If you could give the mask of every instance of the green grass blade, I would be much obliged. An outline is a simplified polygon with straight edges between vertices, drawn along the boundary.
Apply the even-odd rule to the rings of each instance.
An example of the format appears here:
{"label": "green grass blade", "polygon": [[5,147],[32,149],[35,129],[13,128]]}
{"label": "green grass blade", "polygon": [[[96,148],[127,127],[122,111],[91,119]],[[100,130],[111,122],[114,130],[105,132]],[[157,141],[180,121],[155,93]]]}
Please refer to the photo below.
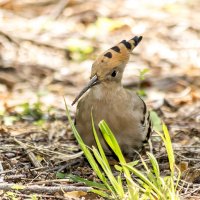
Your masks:
{"label": "green grass blade", "polygon": [[176,166],[177,172],[178,170],[178,175],[175,186],[175,190],[177,190],[178,185],[181,178],[181,173],[180,169]]}
{"label": "green grass blade", "polygon": [[141,161],[144,167],[147,172],[150,172],[150,170],[144,160],[140,154],[139,156]]}
{"label": "green grass blade", "polygon": [[150,160],[151,164],[153,168],[153,171],[155,175],[154,180],[154,185],[155,183],[160,190],[161,190],[162,185],[161,180],[162,179],[160,175],[160,169],[157,161],[153,154],[152,154],[148,152],[147,153],[147,154]]}
{"label": "green grass blade", "polygon": [[89,192],[92,192],[101,196],[107,199],[113,199],[113,197],[105,192],[101,190],[93,189]]}
{"label": "green grass blade", "polygon": [[[124,196],[123,186],[122,188],[121,188],[114,176],[111,170],[107,166],[104,162],[104,161],[101,157],[99,153],[96,148],[92,147],[94,148],[92,150],[98,162],[101,166],[103,170],[107,176],[113,187],[112,189],[110,186],[110,190],[112,190],[113,195],[116,194],[121,198],[125,197]],[[116,192],[113,192],[114,191]]]}
{"label": "green grass blade", "polygon": [[95,127],[94,122],[93,116],[91,111],[91,114],[92,126],[93,132],[97,146],[102,158],[104,161],[104,162],[111,171],[110,166],[109,164],[106,156],[103,149],[98,137]]}
{"label": "green grass blade", "polygon": [[88,180],[72,174],[67,174],[66,177],[75,182],[79,182],[83,183],[88,186],[97,188],[103,190],[107,190],[107,187],[103,184],[97,182],[91,181]]}
{"label": "green grass blade", "polygon": [[127,164],[125,159],[123,155],[120,147],[114,135],[110,129],[107,124],[103,119],[99,124],[99,127],[102,133],[104,138],[115,154],[118,158],[121,165],[122,165],[123,171],[125,175],[128,188],[128,189],[133,191],[133,193],[136,189],[136,184],[131,184],[130,179],[131,179],[131,175],[129,171],[124,165]]}
{"label": "green grass blade", "polygon": [[168,155],[169,160],[170,168],[172,175],[173,176],[174,176],[175,162],[174,154],[173,150],[170,136],[167,128],[165,124],[163,124],[163,129],[164,135],[166,140],[165,141],[166,150]]}
{"label": "green grass blade", "polygon": [[131,171],[139,178],[145,183],[153,190],[157,193],[155,194],[159,194],[157,195],[164,200],[165,199],[164,194],[163,195],[161,191],[159,191],[159,190],[145,175],[135,168],[128,165],[124,165]]}
{"label": "green grass blade", "polygon": [[160,169],[157,161],[153,154],[152,154],[148,152],[147,153],[147,154],[153,167],[153,170],[157,178],[161,177],[160,176]]}
{"label": "green grass blade", "polygon": [[114,135],[110,129],[107,124],[104,120],[100,121],[99,126],[99,127],[102,133],[104,138],[110,147],[113,151],[118,157],[120,160],[121,161],[126,162],[120,148],[118,143]]}
{"label": "green grass blade", "polygon": [[86,145],[84,143],[77,130],[76,129],[76,128],[73,122],[69,113],[69,112],[65,99],[64,99],[66,111],[66,114],[67,116],[71,127],[76,139],[77,139],[78,142],[88,161],[91,166],[97,175],[100,179],[105,185],[109,185],[106,180],[105,176],[104,176],[99,168],[99,167],[90,151]]}
{"label": "green grass blade", "polygon": [[138,155],[140,156],[140,159],[146,171],[147,176],[148,178],[153,184],[157,185],[157,180],[154,175],[153,175],[151,171],[147,165],[144,160],[141,156],[142,155]]}
{"label": "green grass blade", "polygon": [[114,135],[110,129],[107,124],[104,120],[100,121],[99,126],[99,127],[102,133],[104,138],[108,144],[111,148],[118,158],[125,174],[126,174],[128,187],[132,187],[133,189],[133,185],[129,182],[129,179],[131,179],[131,176],[129,170],[126,169],[128,168],[124,168],[124,166],[126,163],[126,161],[123,155],[120,147]]}

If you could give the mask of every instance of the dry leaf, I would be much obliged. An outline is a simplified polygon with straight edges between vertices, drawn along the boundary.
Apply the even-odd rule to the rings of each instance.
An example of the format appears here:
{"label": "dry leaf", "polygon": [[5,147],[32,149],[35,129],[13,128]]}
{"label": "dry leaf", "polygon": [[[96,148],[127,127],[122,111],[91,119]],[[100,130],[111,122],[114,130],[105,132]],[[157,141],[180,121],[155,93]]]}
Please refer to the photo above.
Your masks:
{"label": "dry leaf", "polygon": [[88,195],[87,194],[86,192],[80,191],[72,191],[70,192],[66,192],[64,195],[64,197],[73,198],[78,198],[84,196]]}

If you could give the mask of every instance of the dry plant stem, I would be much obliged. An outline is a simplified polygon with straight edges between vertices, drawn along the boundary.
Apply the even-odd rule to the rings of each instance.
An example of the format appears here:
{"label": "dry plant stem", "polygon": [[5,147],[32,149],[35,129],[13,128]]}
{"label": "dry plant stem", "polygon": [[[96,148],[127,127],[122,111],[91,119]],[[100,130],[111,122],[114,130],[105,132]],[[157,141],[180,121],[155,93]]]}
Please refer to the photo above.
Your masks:
{"label": "dry plant stem", "polygon": [[55,179],[53,180],[46,180],[38,181],[33,183],[29,183],[29,185],[37,184],[38,185],[52,183],[58,183],[65,182],[69,182],[69,179]]}
{"label": "dry plant stem", "polygon": [[15,41],[11,36],[10,38],[10,35],[1,31],[0,30],[0,35],[4,36],[8,41],[13,43],[17,46],[19,46],[19,43]]}
{"label": "dry plant stem", "polygon": [[13,170],[6,170],[4,171],[0,171],[0,175],[3,174],[9,173],[15,171]]}
{"label": "dry plant stem", "polygon": [[[21,192],[28,192],[45,193],[52,194],[57,192],[61,192],[80,191],[88,192],[93,189],[90,187],[83,187],[69,186],[65,185],[55,186],[42,186],[34,185],[28,186],[22,185],[23,189],[20,189]],[[0,190],[9,191],[15,188],[16,184],[3,183],[5,184],[0,184]]]}
{"label": "dry plant stem", "polygon": [[[0,175],[3,171],[4,173],[4,171],[1,161],[0,162]],[[4,177],[0,176],[0,182],[3,182],[3,178]]]}
{"label": "dry plant stem", "polygon": [[[59,200],[57,199],[62,199],[66,200],[66,198],[64,197],[52,195],[39,194],[41,195],[38,195],[38,199],[40,197],[42,199],[46,198],[50,199],[54,199]],[[16,196],[20,197],[24,197],[24,199],[33,199],[33,196],[32,195],[28,195],[19,193],[15,193]]]}
{"label": "dry plant stem", "polygon": [[12,180],[19,179],[26,178],[26,175],[20,174],[16,174],[18,175],[12,175],[6,176],[4,177],[5,181],[8,180]]}
{"label": "dry plant stem", "polygon": [[67,161],[73,159],[80,157],[83,153],[82,151],[72,155],[69,155],[55,151],[54,151],[40,147],[38,147],[31,145],[27,144],[26,146],[31,148],[36,149],[40,151],[44,151],[55,154],[62,156],[63,160],[65,157]]}
{"label": "dry plant stem", "polygon": [[14,141],[20,145],[27,153],[30,160],[34,166],[34,167],[39,168],[39,167],[43,167],[41,163],[37,160],[33,152],[30,152],[25,144],[21,142],[15,138],[14,137]]}

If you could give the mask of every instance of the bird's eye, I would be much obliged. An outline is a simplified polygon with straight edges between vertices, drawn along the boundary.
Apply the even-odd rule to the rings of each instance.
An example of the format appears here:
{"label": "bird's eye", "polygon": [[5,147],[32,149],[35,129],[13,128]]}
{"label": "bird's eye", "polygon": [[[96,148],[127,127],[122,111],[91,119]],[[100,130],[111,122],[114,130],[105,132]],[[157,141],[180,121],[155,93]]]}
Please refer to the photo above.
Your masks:
{"label": "bird's eye", "polygon": [[111,75],[113,77],[115,77],[117,74],[118,73],[114,70]]}

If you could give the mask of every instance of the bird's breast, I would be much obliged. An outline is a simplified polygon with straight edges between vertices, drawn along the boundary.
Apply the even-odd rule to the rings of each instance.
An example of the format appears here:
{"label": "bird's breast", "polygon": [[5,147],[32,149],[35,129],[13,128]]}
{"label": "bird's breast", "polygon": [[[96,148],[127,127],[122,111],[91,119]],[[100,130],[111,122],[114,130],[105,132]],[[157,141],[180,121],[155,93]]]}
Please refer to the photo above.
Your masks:
{"label": "bird's breast", "polygon": [[[94,138],[92,133],[91,120],[91,111],[92,113],[94,122],[97,132],[98,130],[98,125],[101,120],[105,120],[115,135],[123,151],[128,153],[133,151],[131,150],[135,148],[141,145],[141,144],[144,139],[143,128],[141,124],[140,118],[137,116],[141,115],[141,111],[138,106],[134,106],[134,102],[130,95],[125,89],[105,90],[101,87],[96,87],[89,91],[86,96],[79,101],[77,108],[76,118],[78,131],[86,143],[87,145],[91,146],[95,144]],[[99,134],[102,143],[104,141],[99,131]]]}

